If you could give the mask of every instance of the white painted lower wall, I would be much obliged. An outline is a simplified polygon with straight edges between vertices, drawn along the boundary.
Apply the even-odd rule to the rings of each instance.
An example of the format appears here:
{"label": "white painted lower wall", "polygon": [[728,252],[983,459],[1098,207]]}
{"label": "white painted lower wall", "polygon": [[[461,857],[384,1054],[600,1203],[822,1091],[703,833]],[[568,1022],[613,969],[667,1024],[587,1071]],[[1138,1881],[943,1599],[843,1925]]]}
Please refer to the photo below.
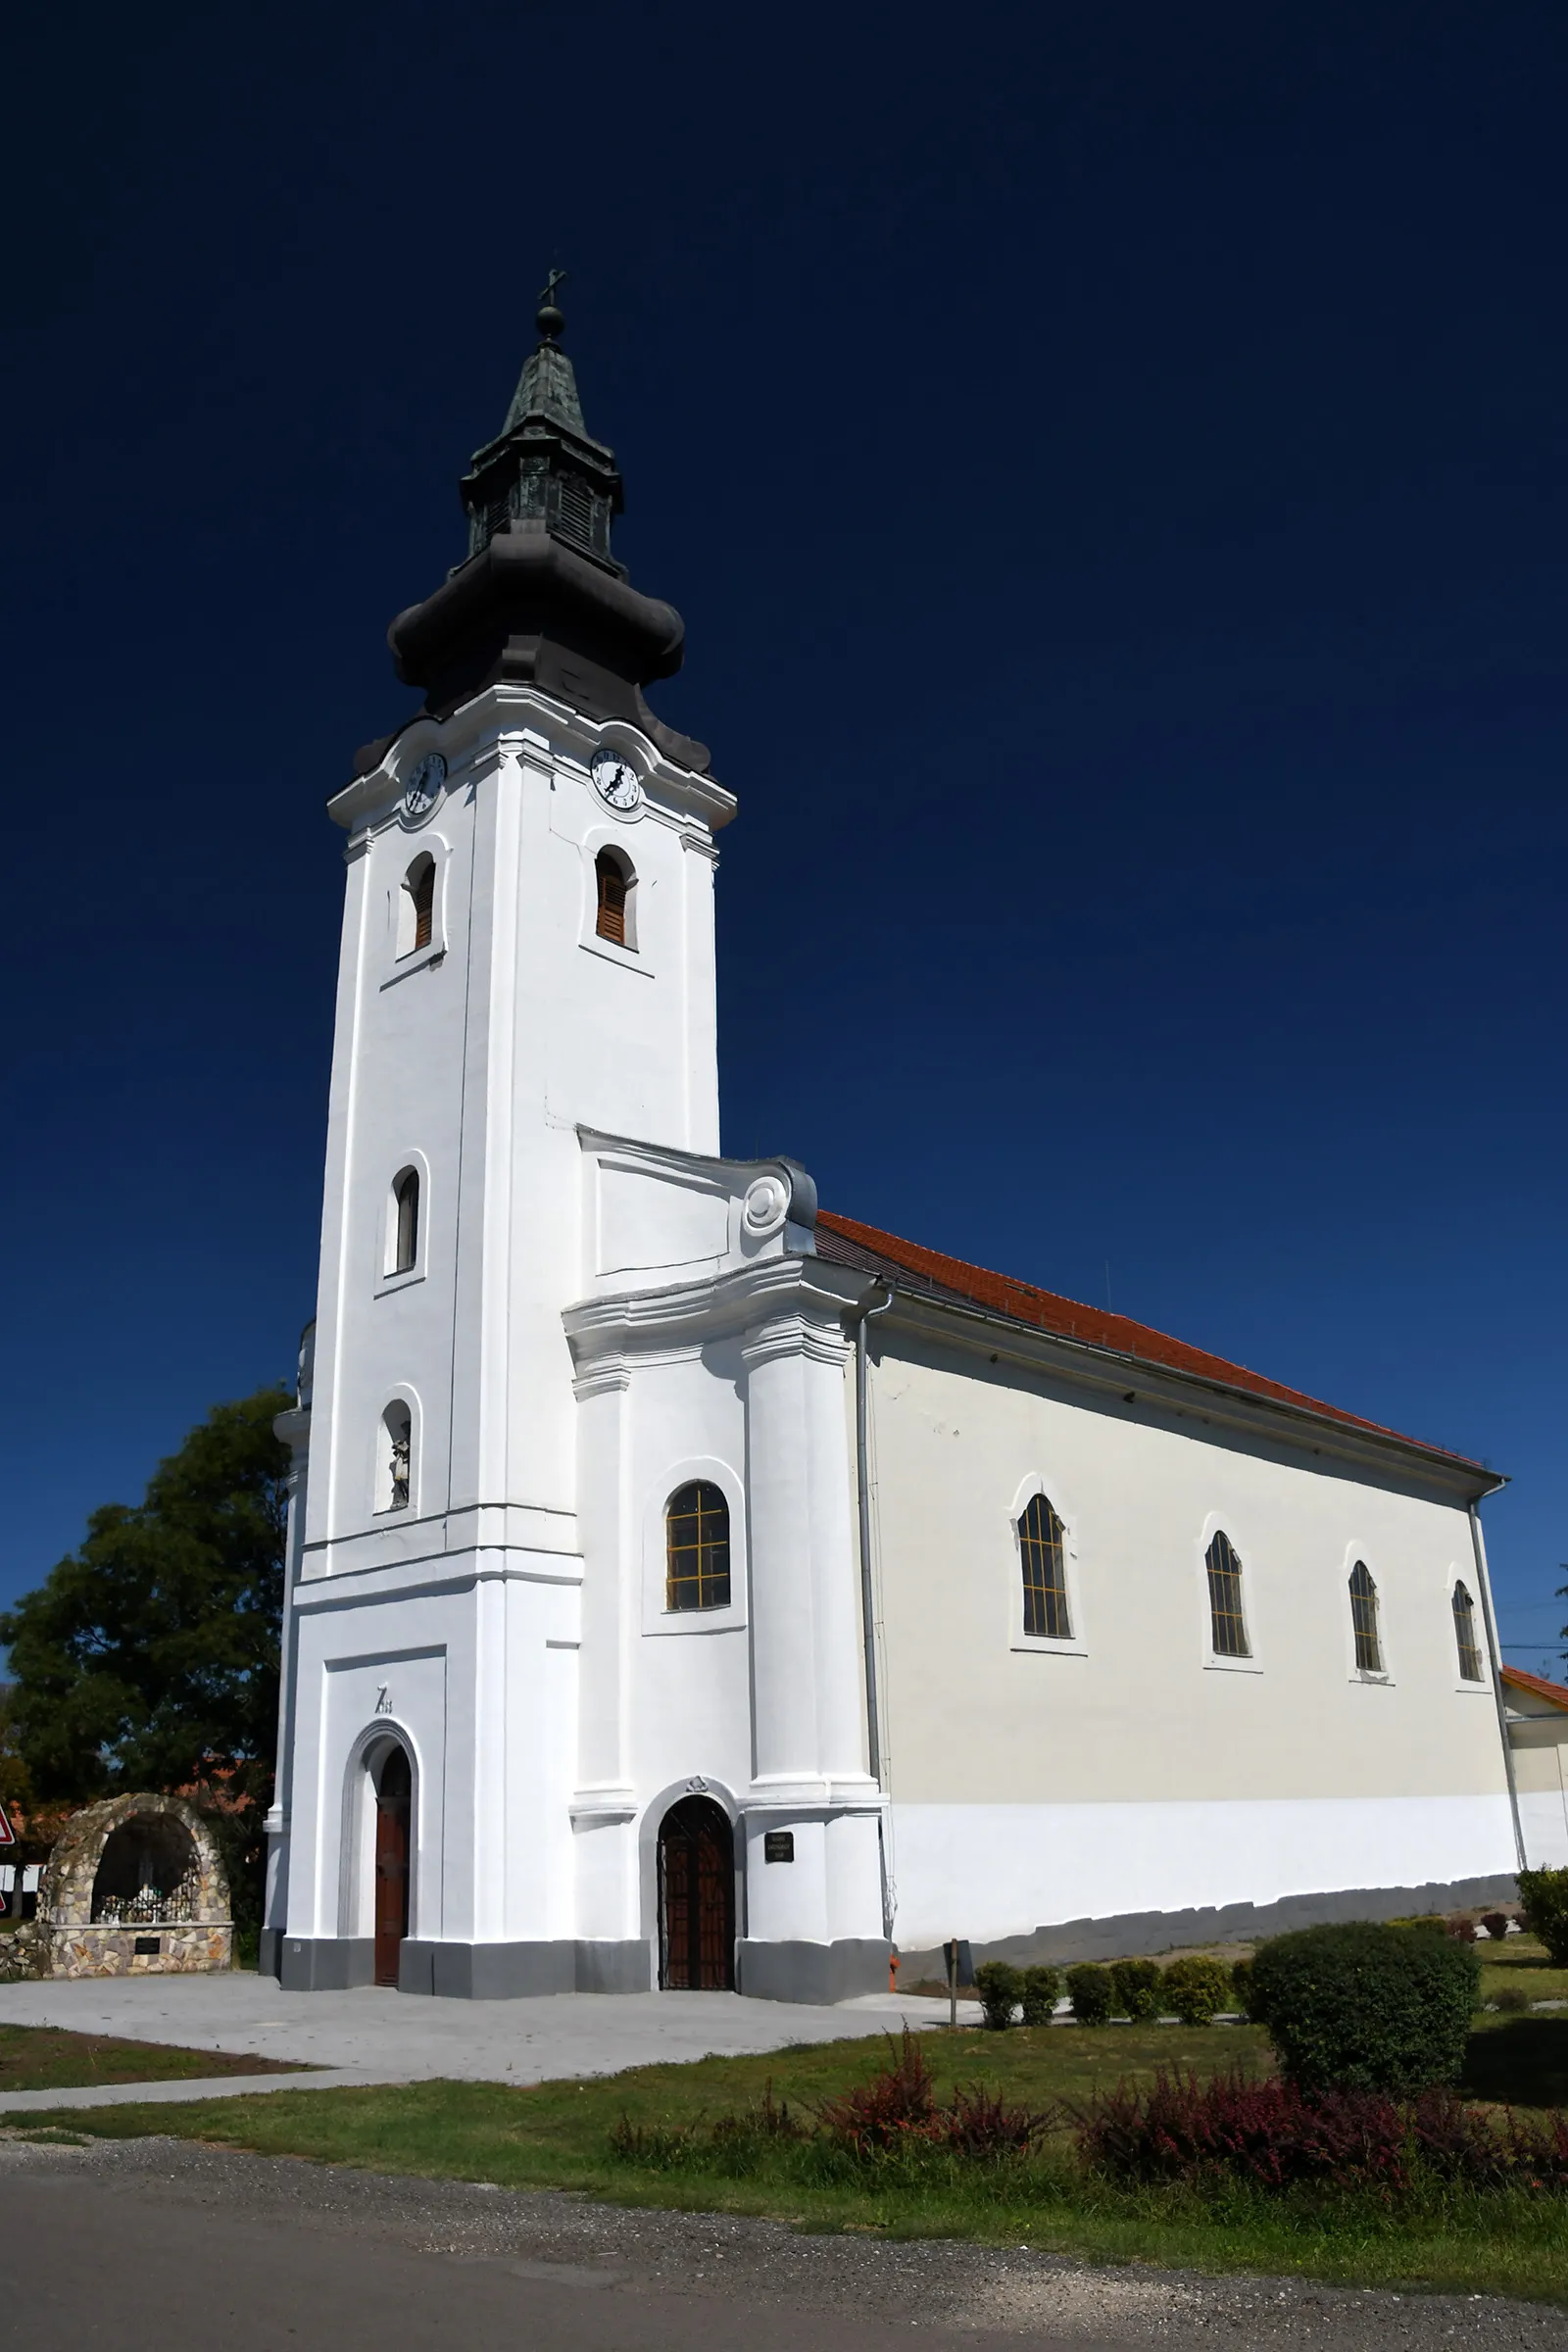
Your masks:
{"label": "white painted lower wall", "polygon": [[[1263,1905],[1291,1895],[1335,1890],[1412,1886],[1513,1872],[1516,1857],[1507,1796],[1482,1794],[1421,1797],[989,1805],[892,1803],[890,1862],[898,1894],[894,1937],[906,1949],[924,1949],[957,1934],[974,1941],[1003,1939],[1070,1921],[1249,1902]],[[1560,1803],[1556,1835],[1568,1848]]]}
{"label": "white painted lower wall", "polygon": [[1521,1789],[1519,1797],[1521,1823],[1528,1862],[1531,1868],[1568,1868],[1568,1800],[1560,1788],[1538,1791]]}

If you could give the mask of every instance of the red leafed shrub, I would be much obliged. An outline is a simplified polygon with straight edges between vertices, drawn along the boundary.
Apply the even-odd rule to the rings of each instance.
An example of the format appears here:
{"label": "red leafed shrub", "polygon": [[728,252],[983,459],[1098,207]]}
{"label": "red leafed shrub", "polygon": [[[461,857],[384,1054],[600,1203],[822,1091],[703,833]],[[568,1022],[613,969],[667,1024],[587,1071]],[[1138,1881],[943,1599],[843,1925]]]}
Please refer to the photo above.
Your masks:
{"label": "red leafed shrub", "polygon": [[932,2140],[967,2157],[1026,2153],[1049,2128],[1051,2117],[1008,2104],[1004,2095],[980,2085],[956,2088],[950,2105],[936,2112],[927,2128]]}
{"label": "red leafed shrub", "polygon": [[1475,2186],[1568,2183],[1568,2123],[1494,2128],[1485,2117],[1441,2088],[1406,2101],[1368,2091],[1302,2092],[1285,2081],[1253,2082],[1237,2075],[1200,2082],[1193,2075],[1159,2073],[1149,2086],[1122,2084],[1088,2108],[1072,2110],[1080,2153],[1094,2167],[1120,2182],[1211,2181],[1224,2176],[1274,2191],[1311,2182],[1397,2193],[1408,2187],[1415,2173]]}
{"label": "red leafed shrub", "polygon": [[920,2042],[906,2025],[898,2045],[888,2035],[889,2060],[869,2081],[822,2103],[816,2113],[826,2134],[857,2154],[888,2149],[915,2134],[923,2137],[935,2112],[935,2084]]}
{"label": "red leafed shrub", "polygon": [[949,2105],[937,2107],[934,2082],[920,2040],[906,2027],[899,2044],[889,2038],[889,2060],[867,2082],[821,2103],[816,2112],[821,2132],[846,2150],[860,2157],[915,2146],[937,2147],[974,2158],[1025,2153],[1049,2127],[1050,2117],[1010,2105],[1004,2095],[980,2084],[956,2090]]}

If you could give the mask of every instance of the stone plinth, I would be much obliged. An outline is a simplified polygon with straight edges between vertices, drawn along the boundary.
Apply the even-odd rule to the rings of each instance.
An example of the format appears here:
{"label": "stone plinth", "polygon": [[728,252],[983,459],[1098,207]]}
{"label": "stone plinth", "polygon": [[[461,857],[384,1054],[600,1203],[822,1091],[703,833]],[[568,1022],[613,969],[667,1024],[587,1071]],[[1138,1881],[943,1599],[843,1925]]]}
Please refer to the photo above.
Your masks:
{"label": "stone plinth", "polygon": [[204,1972],[230,1968],[232,1961],[232,1926],[225,1922],[201,1924],[44,1926],[38,1932],[39,1973],[59,1978],[116,1977],[124,1975]]}

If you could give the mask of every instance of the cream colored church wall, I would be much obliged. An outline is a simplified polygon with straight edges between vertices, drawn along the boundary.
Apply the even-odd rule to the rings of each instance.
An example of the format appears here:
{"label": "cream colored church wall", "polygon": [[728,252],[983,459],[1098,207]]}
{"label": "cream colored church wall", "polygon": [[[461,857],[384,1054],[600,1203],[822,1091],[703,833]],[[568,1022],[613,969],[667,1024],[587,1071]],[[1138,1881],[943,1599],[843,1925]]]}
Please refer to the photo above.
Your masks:
{"label": "cream colored church wall", "polygon": [[[1051,1374],[975,1372],[903,1333],[873,1374],[872,1438],[885,1752],[900,1902],[898,1936],[907,1947],[956,1932],[998,1937],[1057,1921],[1508,1873],[1515,1857],[1491,1682],[1460,1684],[1449,1596],[1456,1576],[1477,1589],[1464,1509],[1323,1465],[1157,1407],[1103,1408]],[[1055,1646],[1025,1640],[1015,1517],[1038,1488],[1065,1520],[1073,1638]],[[1211,1656],[1204,1547],[1221,1526],[1241,1553],[1251,1658],[1220,1664]],[[1356,1672],[1347,1580],[1360,1558],[1377,1582],[1386,1678],[1370,1682]]]}

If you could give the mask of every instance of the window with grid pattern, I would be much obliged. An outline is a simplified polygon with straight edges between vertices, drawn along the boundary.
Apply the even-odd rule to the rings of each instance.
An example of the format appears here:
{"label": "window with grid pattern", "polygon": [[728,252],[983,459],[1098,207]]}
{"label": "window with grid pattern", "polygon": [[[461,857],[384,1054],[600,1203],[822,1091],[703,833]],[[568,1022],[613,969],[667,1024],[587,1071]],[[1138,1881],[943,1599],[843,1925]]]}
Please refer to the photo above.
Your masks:
{"label": "window with grid pattern", "polygon": [[1462,1580],[1453,1588],[1452,1602],[1460,1679],[1478,1683],[1484,1680],[1481,1658],[1476,1637],[1474,1601]]}
{"label": "window with grid pattern", "polygon": [[1383,1673],[1383,1666],[1378,1617],[1378,1600],[1376,1585],[1364,1562],[1356,1561],[1348,1582],[1354,1639],[1356,1668],[1361,1672]]}
{"label": "window with grid pattern", "polygon": [[1063,1550],[1063,1523],[1046,1496],[1039,1494],[1032,1498],[1018,1523],[1023,1590],[1024,1635],[1060,1641],[1071,1638]]}
{"label": "window with grid pattern", "polygon": [[666,1610],[685,1611],[726,1606],[731,1596],[728,1506],[722,1491],[710,1482],[693,1482],[672,1495],[666,1509]]}
{"label": "window with grid pattern", "polygon": [[1211,1644],[1215,1656],[1246,1658],[1250,1655],[1243,1608],[1242,1564],[1226,1534],[1218,1530],[1205,1552],[1211,1619]]}

